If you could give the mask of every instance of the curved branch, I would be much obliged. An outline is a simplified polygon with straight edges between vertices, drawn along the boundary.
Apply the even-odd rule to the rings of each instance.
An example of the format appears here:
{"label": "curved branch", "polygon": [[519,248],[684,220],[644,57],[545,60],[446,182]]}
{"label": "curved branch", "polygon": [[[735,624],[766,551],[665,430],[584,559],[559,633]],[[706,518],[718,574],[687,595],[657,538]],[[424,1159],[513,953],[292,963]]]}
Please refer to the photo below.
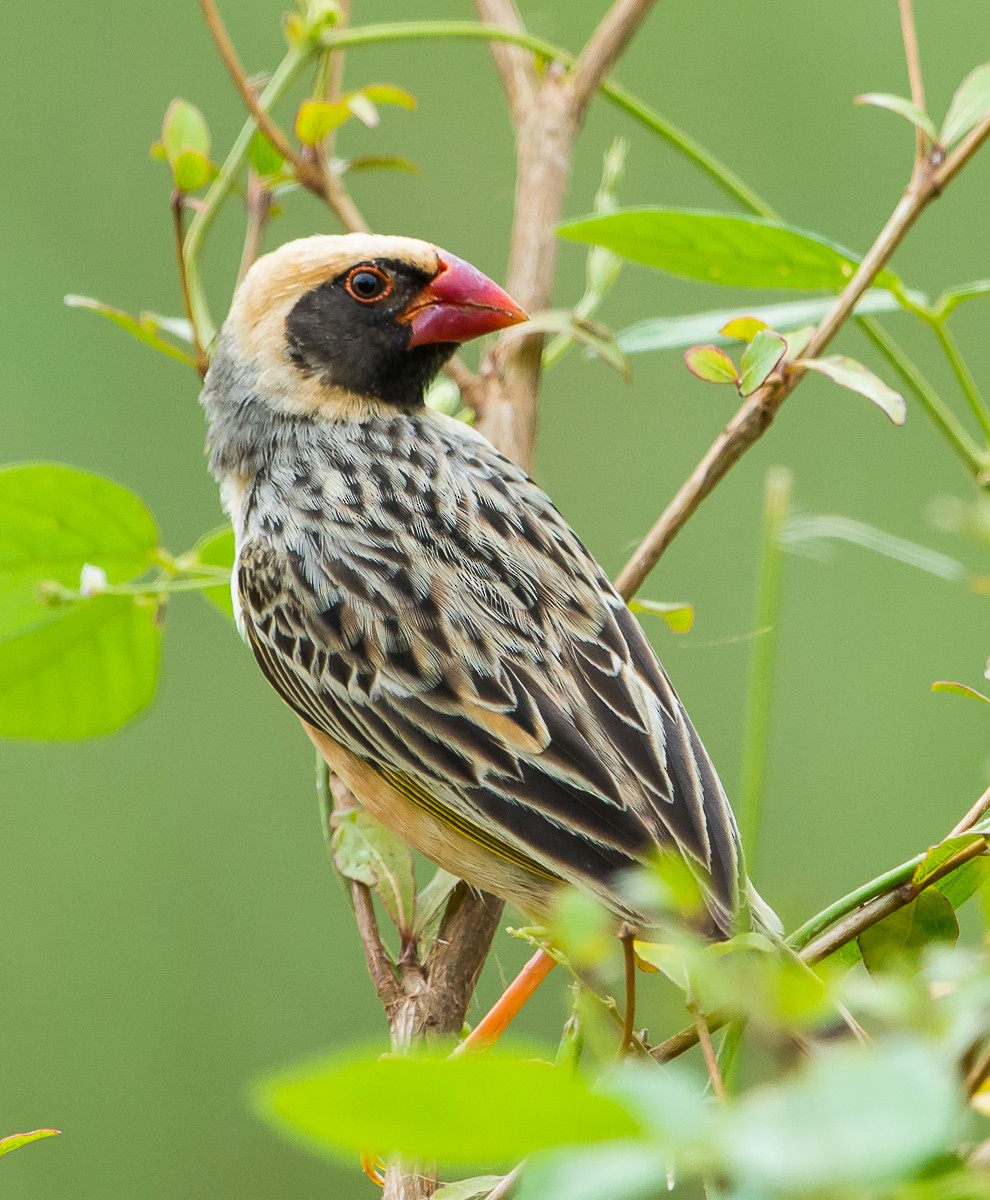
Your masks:
{"label": "curved branch", "polygon": [[607,74],[622,54],[637,31],[655,5],[656,0],[615,0],[588,40],[570,74],[570,86],[573,111],[578,123],[582,121],[588,106]]}

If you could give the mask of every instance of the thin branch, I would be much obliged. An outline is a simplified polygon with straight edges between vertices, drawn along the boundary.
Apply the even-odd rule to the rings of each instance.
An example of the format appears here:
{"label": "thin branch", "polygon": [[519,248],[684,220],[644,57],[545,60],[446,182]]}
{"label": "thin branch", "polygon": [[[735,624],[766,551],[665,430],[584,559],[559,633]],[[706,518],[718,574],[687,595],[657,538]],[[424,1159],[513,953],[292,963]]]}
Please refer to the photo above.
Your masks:
{"label": "thin branch", "polygon": [[963,835],[970,831],[977,823],[990,809],[990,787],[988,787],[973,806],[949,832],[946,836],[946,840]]}
{"label": "thin branch", "polygon": [[[925,93],[916,28],[911,0],[898,0],[901,30],[912,100],[921,111],[925,112]],[[915,172],[919,172],[923,169],[927,146],[926,135],[920,128],[916,128]]]}
{"label": "thin branch", "polygon": [[946,322],[941,320],[932,323],[935,333],[968,403],[985,436],[990,440],[990,413],[974,376]]}
{"label": "thin branch", "polygon": [[[626,600],[634,595],[684,524],[734,464],[767,431],[781,406],[806,373],[799,368],[792,368],[766,384],[743,403],[621,571],[615,585]],[[989,117],[937,168],[930,156],[926,170],[912,182],[855,272],[813,334],[803,354],[809,358],[817,357],[830,344],[861,298],[928,205],[937,198],[990,135]]]}
{"label": "thin branch", "polygon": [[506,1200],[514,1190],[516,1186],[520,1181],[526,1164],[522,1162],[500,1181],[493,1190],[488,1193],[484,1200]]}
{"label": "thin branch", "polygon": [[573,110],[576,120],[580,125],[589,104],[609,71],[622,54],[655,5],[656,0],[615,0],[589,38],[570,74],[569,80]]}
{"label": "thin branch", "polygon": [[[489,48],[509,104],[513,125],[518,127],[536,95],[538,88],[538,80],[531,54],[505,43],[491,41]],[[521,34],[525,33],[525,27],[514,0],[476,0],[475,6],[480,18],[486,25]]]}
{"label": "thin branch", "polygon": [[193,318],[193,307],[185,259],[185,203],[183,193],[176,187],[170,197],[174,241],[180,288],[184,312],[192,330],[196,356],[196,368],[201,377],[204,378],[209,364],[196,323]]}
{"label": "thin branch", "polygon": [[357,927],[362,943],[369,972],[377,994],[387,1013],[392,1010],[401,1002],[402,994],[393,967],[382,942],[371,893],[366,884],[351,880],[351,894]]}
{"label": "thin branch", "polygon": [[246,193],[246,225],[241,258],[235,287],[240,284],[250,267],[260,255],[264,232],[271,212],[272,194],[255,171],[249,169]]}
{"label": "thin branch", "polygon": [[696,1003],[692,1002],[686,1006],[692,1018],[696,1034],[699,1041],[714,1095],[719,1102],[724,1102],[726,1098],[726,1091],[716,1053],[711,1038],[711,1031],[704,1015]]}

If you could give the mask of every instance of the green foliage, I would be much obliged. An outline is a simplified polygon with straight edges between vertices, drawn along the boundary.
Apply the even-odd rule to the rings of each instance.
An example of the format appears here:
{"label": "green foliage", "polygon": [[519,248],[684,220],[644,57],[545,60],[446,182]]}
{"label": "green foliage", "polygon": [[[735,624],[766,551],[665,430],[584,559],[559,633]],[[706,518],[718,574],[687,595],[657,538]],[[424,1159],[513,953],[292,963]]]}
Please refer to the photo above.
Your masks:
{"label": "green foliage", "polygon": [[92,311],[105,318],[141,342],[162,354],[197,370],[198,365],[196,359],[161,336],[162,331],[172,331],[166,323],[168,319],[144,311],[137,317],[93,298],[69,293],[64,298],[65,306]]}
{"label": "green foliage", "polygon": [[761,387],[782,361],[787,350],[787,343],[779,333],[766,329],[757,330],[742,356],[739,389],[740,394],[745,397],[750,395]]}
{"label": "green foliage", "polygon": [[191,551],[179,561],[183,568],[194,572],[200,568],[213,568],[218,570],[222,579],[216,586],[204,588],[201,592],[202,597],[229,617],[233,617],[233,605],[229,575],[234,565],[235,551],[235,542],[233,530],[229,525],[224,525],[203,535],[195,544]]}
{"label": "green foliage", "polygon": [[990,113],[990,64],[983,64],[972,71],[961,83],[953,97],[939,136],[940,143],[948,149],[963,138]]}
{"label": "green foliage", "polygon": [[403,933],[412,933],[415,923],[416,894],[411,854],[405,844],[395,835],[382,827],[362,809],[354,808],[333,813],[332,853],[336,867],[343,876],[376,889],[393,923]]}
{"label": "green foliage", "polygon": [[6,1154],[38,1140],[59,1135],[61,1131],[54,1129],[39,1129],[30,1132],[12,1135],[0,1138],[0,1156]]}
{"label": "green foliage", "polygon": [[[155,692],[161,641],[158,606],[152,598],[102,594],[107,586],[138,577],[151,565],[159,537],[154,520],[138,497],[118,484],[94,474],[48,463],[0,469],[0,737],[71,740],[107,734],[132,718],[150,703]],[[64,602],[62,592],[81,589],[78,601]]]}
{"label": "green foliage", "polygon": [[906,418],[906,407],[903,397],[888,386],[862,364],[844,355],[835,355],[824,358],[798,361],[794,365],[823,375],[844,388],[857,393],[872,401],[896,425],[902,425]]}
{"label": "green foliage", "polygon": [[[566,239],[603,246],[632,261],[690,279],[727,286],[839,291],[848,283],[860,261],[855,254],[815,234],[764,219],[693,210],[660,207],[620,210],[612,214],[588,217],[564,223],[558,231]],[[875,285],[882,288],[900,285],[893,273],[885,269],[876,275]]]}
{"label": "green foliage", "polygon": [[729,356],[715,346],[695,346],[685,352],[685,363],[691,373],[703,381],[718,384],[734,384],[738,382],[737,368]]}
{"label": "green foliage", "polygon": [[694,607],[691,603],[677,602],[661,602],[637,597],[629,602],[630,609],[635,613],[643,613],[660,617],[674,633],[686,633],[690,631],[694,622]]}
{"label": "green foliage", "polygon": [[929,116],[918,105],[907,99],[896,95],[876,93],[870,93],[856,97],[855,103],[885,109],[903,117],[920,130],[934,143],[939,139],[934,125]]}

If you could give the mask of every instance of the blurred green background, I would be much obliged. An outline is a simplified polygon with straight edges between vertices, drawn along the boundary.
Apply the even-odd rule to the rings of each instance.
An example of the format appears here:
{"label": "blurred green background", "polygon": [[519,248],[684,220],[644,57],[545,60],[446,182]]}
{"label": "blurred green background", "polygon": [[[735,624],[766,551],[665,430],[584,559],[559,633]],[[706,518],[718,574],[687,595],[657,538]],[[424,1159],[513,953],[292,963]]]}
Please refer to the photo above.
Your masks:
{"label": "blurred green background", "polygon": [[[0,1134],[55,1124],[65,1136],[4,1159],[0,1193],[23,1200],[360,1198],[373,1192],[354,1166],[326,1164],[276,1140],[246,1109],[245,1083],[260,1072],[347,1042],[378,1037],[383,1026],[348,911],[319,835],[309,746],[226,623],[195,596],[170,604],[161,694],[147,716],[114,738],[75,746],[0,746]],[[221,516],[202,456],[203,424],[192,376],[92,316],[61,307],[64,292],[84,292],[131,310],[178,311],[165,168],[147,157],[169,99],[180,94],[205,109],[221,153],[243,117],[194,4],[8,5],[5,10],[0,237],[4,349],[2,460],[55,459],[105,473],[139,491],[160,519],[165,546],[180,552]],[[980,706],[927,690],[936,677],[978,683],[988,649],[986,598],[853,547],[841,547],[829,563],[787,558],[759,885],[789,923],[942,835],[988,781],[987,712]],[[792,222],[865,250],[906,183],[913,143],[909,126],[891,115],[852,107],[861,91],[906,92],[894,1],[664,0],[621,66],[618,77],[730,162]],[[868,403],[811,378],[787,405],[776,428],[705,505],[642,593],[696,603],[696,630],[679,640],[657,622],[648,628],[733,793],[738,779],[763,476],[772,463],[792,467],[801,510],[844,514],[941,549],[986,572],[979,550],[930,527],[933,497],[971,494],[971,484],[913,403],[906,428],[895,430]],[[422,164],[422,175],[365,174],[352,190],[377,229],[432,238],[499,277],[504,267],[513,188],[512,140],[499,89],[483,45],[424,43],[354,51],[348,82],[392,81],[418,95],[417,114],[388,110],[377,132],[347,126],[342,153],[402,153]],[[615,571],[732,411],[732,396],[693,380],[673,353],[637,357],[633,385],[573,354],[547,384],[537,476],[607,567]],[[930,290],[990,274],[990,153],[983,154],[913,232],[895,261],[909,285]],[[588,211],[604,149],[618,131],[632,143],[623,202],[729,207],[710,185],[626,118],[597,103],[580,147],[566,213]],[[932,111],[940,116],[958,79],[990,55],[986,0],[920,0],[918,18]],[[602,315],[615,328],[644,317],[755,301],[628,267]],[[282,52],[277,3],[241,0],[225,14],[249,71],[271,68]],[[534,32],[576,49],[603,8],[603,0],[523,6]],[[471,15],[466,1],[355,0],[355,22]],[[216,313],[222,312],[239,252],[239,217],[229,212],[207,255]],[[962,308],[953,323],[978,377],[990,386],[986,301]],[[314,200],[295,196],[268,241],[334,228]],[[928,334],[903,315],[887,319],[949,395],[952,384]],[[566,1007],[564,983],[556,979],[524,1023],[529,1034],[552,1037]],[[582,289],[584,250],[563,245],[557,302],[571,303]],[[487,994],[524,950],[501,935]],[[841,346],[878,366],[855,332]]]}

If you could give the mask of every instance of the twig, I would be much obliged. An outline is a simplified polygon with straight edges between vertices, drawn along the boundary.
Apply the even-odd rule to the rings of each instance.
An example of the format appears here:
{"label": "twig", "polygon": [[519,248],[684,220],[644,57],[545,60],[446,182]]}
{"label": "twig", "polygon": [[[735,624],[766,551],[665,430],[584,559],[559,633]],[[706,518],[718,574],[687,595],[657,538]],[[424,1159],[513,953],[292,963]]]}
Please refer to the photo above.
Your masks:
{"label": "twig", "polygon": [[[898,0],[901,29],[912,101],[921,111],[925,112],[925,93],[916,28],[911,0]],[[927,146],[926,135],[920,128],[916,128],[915,172],[923,170]]]}
{"label": "twig", "polygon": [[696,1003],[692,1001],[686,1006],[693,1020],[695,1031],[700,1044],[714,1095],[718,1101],[724,1102],[726,1098],[726,1091],[716,1053],[711,1038],[711,1031],[704,1015]]}
{"label": "twig", "polygon": [[[538,88],[538,81],[531,54],[522,49],[503,43],[491,41],[489,48],[509,104],[513,124],[518,125],[534,99]],[[476,0],[476,8],[481,21],[518,33],[524,33],[524,25],[514,0]]]}
{"label": "twig", "polygon": [[620,1056],[632,1055],[637,1050],[635,1030],[636,992],[636,957],[634,943],[637,929],[624,922],[618,933],[622,944],[624,963],[624,977],[625,1001]]}
{"label": "twig", "polygon": [[946,840],[963,835],[971,830],[974,825],[990,810],[990,787],[988,787],[972,807],[950,831],[946,836]]}
{"label": "twig", "polygon": [[[684,524],[729,470],[768,429],[783,403],[806,373],[794,367],[769,382],[747,399],[715,441],[619,574],[615,586],[626,599],[634,595]],[[820,354],[834,338],[862,296],[925,209],[957,175],[990,134],[990,119],[984,120],[940,166],[930,154],[924,171],[913,180],[854,274],[814,332],[803,354],[810,359]]]}
{"label": "twig", "polygon": [[196,352],[196,368],[201,377],[204,378],[209,365],[193,315],[192,302],[184,255],[185,243],[185,206],[183,193],[176,187],[171,193],[170,202],[176,258],[183,309],[192,329],[194,345]]}
{"label": "twig", "polygon": [[249,169],[245,201],[247,218],[241,258],[235,287],[240,284],[250,267],[259,256],[265,229],[271,210],[272,198],[269,190],[255,171]]}
{"label": "twig", "polygon": [[628,44],[655,5],[656,0],[616,0],[600,22],[588,40],[570,74],[570,83],[572,110],[578,124],[582,121],[588,106],[606,75],[625,50]]}
{"label": "twig", "polygon": [[506,1200],[519,1182],[522,1176],[526,1163],[520,1163],[493,1188],[483,1200]]}

